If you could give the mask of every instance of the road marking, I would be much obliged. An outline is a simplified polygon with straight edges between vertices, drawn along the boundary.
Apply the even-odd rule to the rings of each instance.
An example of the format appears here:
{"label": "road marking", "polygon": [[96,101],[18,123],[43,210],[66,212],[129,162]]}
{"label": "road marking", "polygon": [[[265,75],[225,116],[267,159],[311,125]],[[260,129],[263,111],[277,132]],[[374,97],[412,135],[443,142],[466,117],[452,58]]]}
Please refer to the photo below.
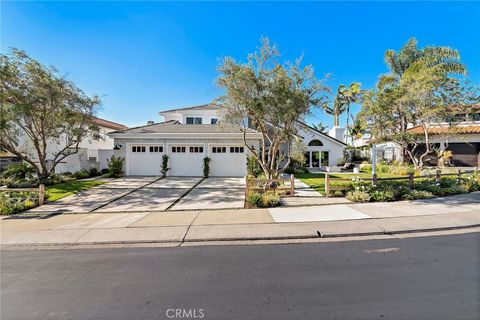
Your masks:
{"label": "road marking", "polygon": [[398,251],[401,249],[399,248],[385,248],[381,249],[377,249],[363,250],[367,253],[385,253]]}

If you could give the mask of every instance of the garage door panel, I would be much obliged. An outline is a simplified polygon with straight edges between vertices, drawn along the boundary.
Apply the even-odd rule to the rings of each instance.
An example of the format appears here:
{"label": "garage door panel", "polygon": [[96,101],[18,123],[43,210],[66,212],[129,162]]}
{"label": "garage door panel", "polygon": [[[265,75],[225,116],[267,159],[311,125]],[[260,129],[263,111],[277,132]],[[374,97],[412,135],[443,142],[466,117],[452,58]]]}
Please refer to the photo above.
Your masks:
{"label": "garage door panel", "polygon": [[223,146],[211,146],[210,151],[211,162],[210,164],[211,172],[210,176],[216,176],[220,177],[224,176],[229,177],[242,177],[246,175],[246,156],[244,152],[244,147],[236,145],[234,146],[228,145]]}
{"label": "garage door panel", "polygon": [[170,145],[170,168],[169,176],[203,176],[203,171],[202,167],[203,165],[203,159],[205,156],[205,151],[203,145]]}
{"label": "garage door panel", "polygon": [[164,154],[163,145],[160,144],[156,145],[150,145],[134,144],[129,146],[129,175],[150,176],[156,176],[161,175],[160,171],[161,167],[161,163],[163,154]]}

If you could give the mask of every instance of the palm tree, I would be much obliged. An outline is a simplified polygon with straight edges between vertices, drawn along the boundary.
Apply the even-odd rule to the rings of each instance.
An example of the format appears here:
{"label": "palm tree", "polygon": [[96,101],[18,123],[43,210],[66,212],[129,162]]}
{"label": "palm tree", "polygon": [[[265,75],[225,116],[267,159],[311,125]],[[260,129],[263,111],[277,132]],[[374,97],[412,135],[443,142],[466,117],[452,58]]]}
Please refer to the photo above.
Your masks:
{"label": "palm tree", "polygon": [[[348,87],[342,84],[337,88],[337,94],[334,99],[333,104],[324,104],[323,107],[326,113],[334,116],[334,126],[339,126],[339,121],[340,115],[344,113],[346,110],[349,115],[349,108],[351,103],[359,101],[361,94],[360,83],[354,82],[349,85]],[[347,119],[347,126],[348,124],[348,117]]]}
{"label": "palm tree", "polygon": [[321,120],[318,124],[312,126],[316,129],[316,130],[321,132],[324,133],[327,131],[328,127],[329,126],[325,125]]}

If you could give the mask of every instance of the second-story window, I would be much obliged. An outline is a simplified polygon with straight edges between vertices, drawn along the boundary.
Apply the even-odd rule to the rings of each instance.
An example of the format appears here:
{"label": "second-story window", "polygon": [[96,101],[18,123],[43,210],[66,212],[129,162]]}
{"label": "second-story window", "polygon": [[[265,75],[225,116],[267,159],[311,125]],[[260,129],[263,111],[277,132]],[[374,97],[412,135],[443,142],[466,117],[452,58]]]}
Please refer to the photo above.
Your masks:
{"label": "second-story window", "polygon": [[186,117],[186,124],[202,124],[202,117]]}

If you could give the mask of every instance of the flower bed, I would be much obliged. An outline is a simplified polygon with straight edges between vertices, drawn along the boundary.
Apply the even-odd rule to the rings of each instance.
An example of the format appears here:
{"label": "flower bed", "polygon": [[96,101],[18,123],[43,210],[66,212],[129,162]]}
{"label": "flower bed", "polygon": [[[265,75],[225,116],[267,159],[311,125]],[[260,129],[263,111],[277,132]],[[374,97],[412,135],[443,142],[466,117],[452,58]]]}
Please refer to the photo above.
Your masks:
{"label": "flower bed", "polygon": [[8,215],[18,213],[32,208],[38,206],[38,192],[0,192],[0,214],[4,215]]}

